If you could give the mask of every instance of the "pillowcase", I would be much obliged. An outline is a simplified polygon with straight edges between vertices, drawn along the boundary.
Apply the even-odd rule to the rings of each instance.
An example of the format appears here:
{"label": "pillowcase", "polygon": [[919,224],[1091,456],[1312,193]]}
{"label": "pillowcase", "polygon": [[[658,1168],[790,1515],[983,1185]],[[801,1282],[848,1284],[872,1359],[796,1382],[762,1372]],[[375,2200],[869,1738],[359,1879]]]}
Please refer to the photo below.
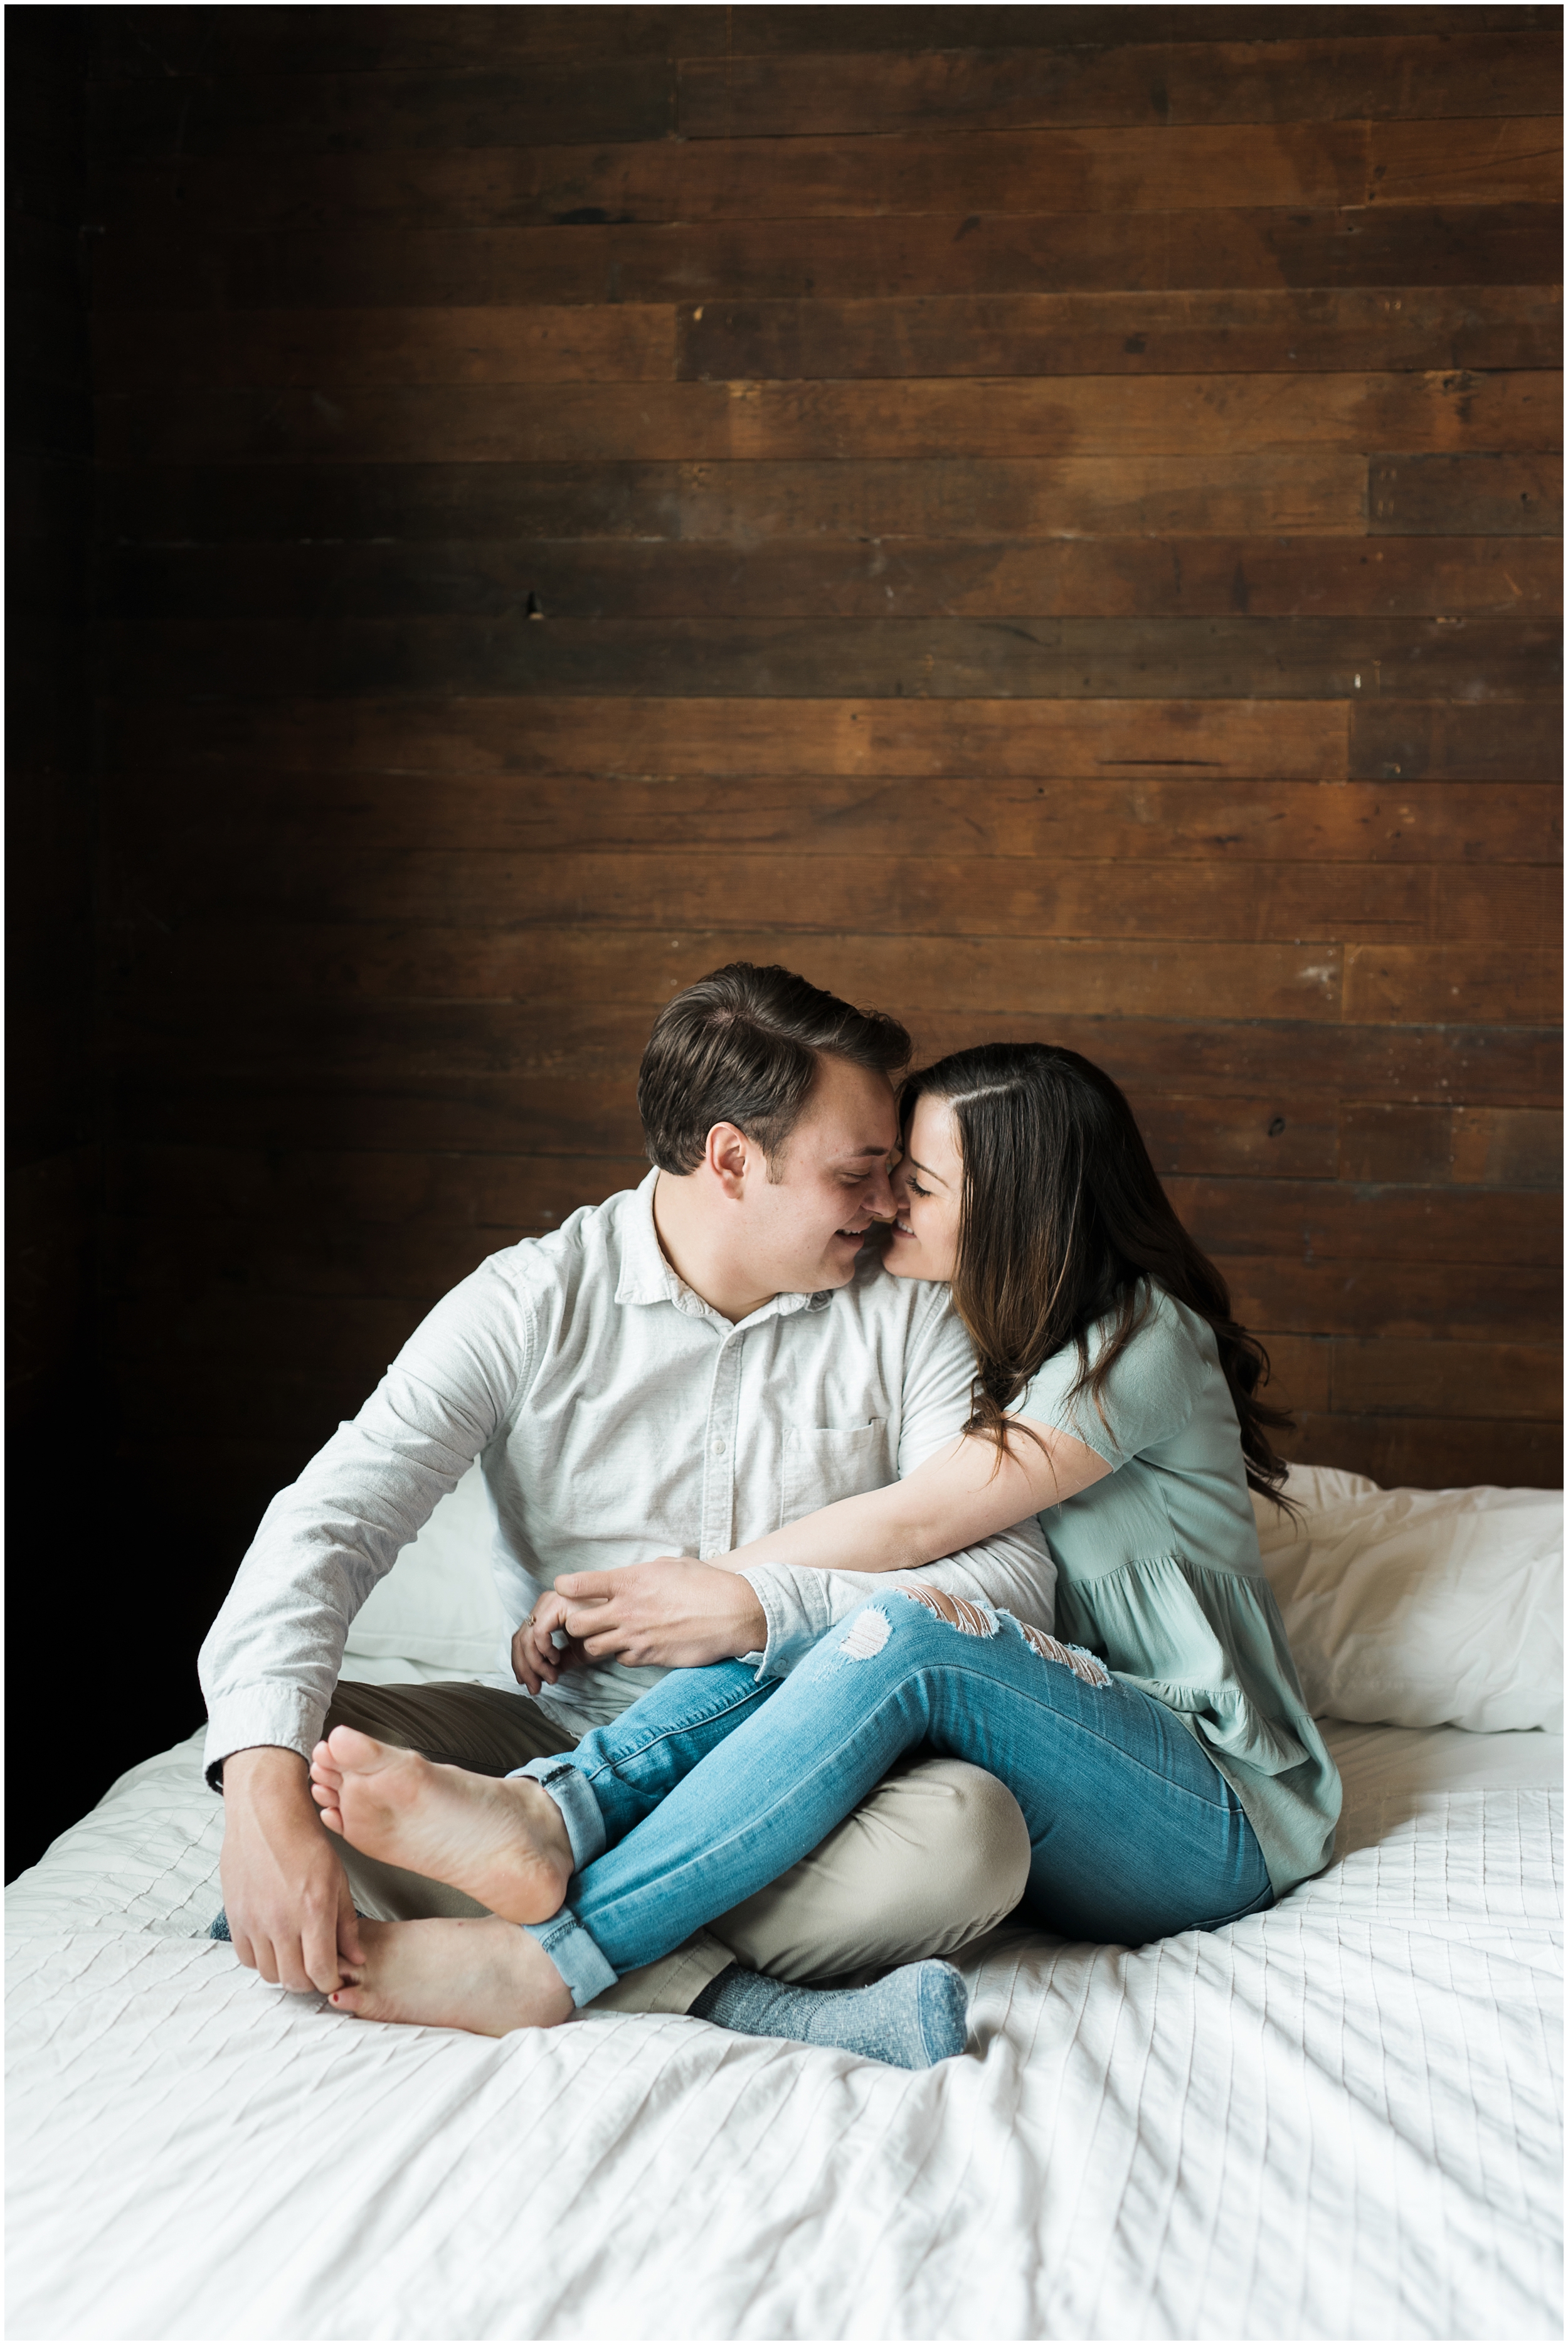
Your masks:
{"label": "pillowcase", "polygon": [[1262,1555],[1313,1715],[1422,1728],[1451,1723],[1475,1732],[1562,1729],[1563,1498],[1561,1493],[1485,1486],[1452,1490],[1391,1489],[1331,1469],[1292,1467],[1285,1488],[1307,1511],[1300,1526],[1254,1495]]}
{"label": "pillowcase", "polygon": [[492,1528],[489,1497],[478,1460],[440,1502],[415,1539],[400,1552],[393,1568],[377,1586],[350,1625],[345,1656],[413,1660],[470,1678],[510,1669],[508,1648],[515,1622],[506,1620],[490,1565]]}

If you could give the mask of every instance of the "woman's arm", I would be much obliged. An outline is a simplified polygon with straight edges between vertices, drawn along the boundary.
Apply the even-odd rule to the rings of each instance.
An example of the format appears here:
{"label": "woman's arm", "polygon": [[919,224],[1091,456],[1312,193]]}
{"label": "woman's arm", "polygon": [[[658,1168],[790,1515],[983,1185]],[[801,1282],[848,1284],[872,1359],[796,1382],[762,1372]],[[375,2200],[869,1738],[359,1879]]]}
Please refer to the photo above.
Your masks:
{"label": "woman's arm", "polygon": [[827,1506],[717,1560],[733,1572],[764,1565],[865,1572],[885,1572],[916,1568],[983,1541],[1087,1487],[1109,1473],[1112,1468],[1087,1446],[1052,1427],[1017,1418],[1019,1428],[999,1460],[995,1444],[981,1436],[962,1436],[900,1482]]}
{"label": "woman's arm", "polygon": [[[700,1568],[743,1573],[755,1566],[789,1566],[828,1572],[880,1573],[913,1568],[980,1544],[1105,1477],[1111,1467],[1090,1447],[1053,1427],[1022,1419],[999,1463],[995,1444],[981,1436],[961,1435],[899,1482],[832,1504]],[[563,1576],[513,1636],[511,1666],[531,1692],[582,1658],[670,1659],[666,1651],[642,1651],[631,1614],[645,1595],[637,1575],[667,1569],[662,1563],[612,1573]],[[555,1629],[569,1630],[573,1645],[564,1655],[551,1645]],[[677,1665],[690,1666],[718,1655],[693,1648]]]}

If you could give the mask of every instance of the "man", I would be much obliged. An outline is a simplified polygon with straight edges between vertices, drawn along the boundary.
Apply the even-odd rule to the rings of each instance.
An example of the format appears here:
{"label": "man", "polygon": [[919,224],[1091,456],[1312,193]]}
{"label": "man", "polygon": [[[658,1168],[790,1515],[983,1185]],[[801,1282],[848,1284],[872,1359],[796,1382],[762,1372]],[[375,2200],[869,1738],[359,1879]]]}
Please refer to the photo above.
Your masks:
{"label": "man", "polygon": [[[287,1988],[330,1992],[361,1953],[356,1907],[380,1920],[484,1914],[470,1899],[329,1840],[309,1792],[308,1754],[339,1724],[497,1777],[568,1748],[670,1668],[739,1657],[783,1672],[867,1591],[855,1576],[717,1569],[707,1560],[831,1500],[885,1485],[959,1432],[969,1410],[971,1348],[943,1289],[889,1277],[866,1240],[895,1211],[887,1173],[898,1138],[891,1077],[908,1061],[908,1036],[893,1019],[858,1011],[786,970],[735,964],[700,981],[659,1013],[640,1073],[638,1099],[654,1171],[639,1188],[572,1215],[557,1233],[494,1255],[430,1313],[360,1412],[270,1506],[200,1656],[209,1714],[207,1776],[226,1795],[222,1880],[229,1932],[240,1960]],[[600,2000],[623,2009],[685,2010],[734,1961],[787,1980],[827,1976],[956,1951],[1004,1916],[1023,1892],[1028,1838],[1011,1794],[979,1771],[936,1758],[885,1782],[805,1863],[666,1961],[621,1981]],[[491,1504],[495,1573],[517,1622],[563,1573],[616,1571],[615,1659],[570,1668],[532,1694],[497,1683],[385,1689],[337,1682],[348,1626],[372,1587],[477,1455]],[[932,1584],[1049,1621],[1053,1565],[1033,1526],[926,1568]]]}

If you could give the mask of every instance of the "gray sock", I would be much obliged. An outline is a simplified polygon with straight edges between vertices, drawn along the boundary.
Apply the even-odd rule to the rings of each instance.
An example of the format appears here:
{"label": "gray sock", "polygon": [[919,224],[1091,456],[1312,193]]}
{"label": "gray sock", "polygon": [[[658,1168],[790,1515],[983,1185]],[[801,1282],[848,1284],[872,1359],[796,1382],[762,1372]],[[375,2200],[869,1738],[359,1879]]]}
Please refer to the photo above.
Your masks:
{"label": "gray sock", "polygon": [[814,1989],[780,1983],[731,1965],[712,1981],[690,2009],[690,2015],[735,2032],[842,2049],[860,2056],[910,2069],[922,2069],[964,2052],[967,1998],[959,1973],[946,1962],[929,1960],[899,1968],[876,1985],[858,1989]]}
{"label": "gray sock", "polygon": [[[207,1934],[210,1940],[225,1943],[232,1943],[230,1931],[226,1911],[221,1909],[209,1926]],[[368,1917],[359,1913],[359,1918],[364,1919]]]}

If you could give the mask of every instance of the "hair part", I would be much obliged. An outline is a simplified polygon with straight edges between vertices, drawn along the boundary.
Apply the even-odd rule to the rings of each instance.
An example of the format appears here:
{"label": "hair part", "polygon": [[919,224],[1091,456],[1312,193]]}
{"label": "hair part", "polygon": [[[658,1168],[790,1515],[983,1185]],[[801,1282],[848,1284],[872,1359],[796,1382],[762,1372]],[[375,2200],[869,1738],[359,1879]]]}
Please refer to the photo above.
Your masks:
{"label": "hair part", "polygon": [[637,1092],[647,1156],[659,1170],[683,1176],[701,1165],[710,1131],[720,1122],[732,1123],[762,1151],[774,1182],[781,1180],[786,1143],[805,1109],[823,1056],[835,1057],[891,1080],[907,1066],[912,1049],[906,1029],[885,1013],[859,1010],[779,965],[760,966],[742,961],[716,969],[680,993],[659,1012],[641,1063]]}
{"label": "hair part", "polygon": [[[1226,1280],[1187,1233],[1168,1202],[1126,1097],[1108,1076],[1074,1051],[1042,1043],[986,1045],[951,1055],[907,1077],[898,1101],[904,1132],[920,1096],[944,1100],[953,1113],[964,1170],[953,1301],[976,1345],[977,1364],[967,1432],[987,1436],[1002,1452],[1019,1426],[1006,1413],[1046,1360],[1074,1343],[1080,1365],[1068,1398],[1086,1394],[1107,1426],[1104,1386],[1150,1308],[1145,1281],[1157,1284],[1209,1325],[1239,1422],[1248,1484],[1281,1505],[1286,1467],[1268,1436],[1293,1426],[1290,1416],[1257,1397],[1270,1375],[1267,1352],[1233,1317]],[[1110,1335],[1091,1365],[1087,1331],[1108,1316]]]}

